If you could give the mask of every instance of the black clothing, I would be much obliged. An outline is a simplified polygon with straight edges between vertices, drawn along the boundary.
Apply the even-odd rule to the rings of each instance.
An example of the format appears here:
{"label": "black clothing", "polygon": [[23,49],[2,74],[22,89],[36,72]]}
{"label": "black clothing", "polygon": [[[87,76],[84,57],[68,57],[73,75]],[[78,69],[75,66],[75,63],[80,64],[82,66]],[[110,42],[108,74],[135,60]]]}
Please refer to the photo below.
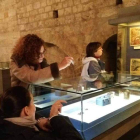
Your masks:
{"label": "black clothing", "polygon": [[83,140],[80,135],[77,131],[73,126],[69,120],[68,117],[60,116],[55,116],[57,117],[53,117],[50,121],[50,123],[52,127],[53,131],[51,132],[40,131],[36,131],[32,128],[16,125],[8,121],[0,119],[0,140]]}

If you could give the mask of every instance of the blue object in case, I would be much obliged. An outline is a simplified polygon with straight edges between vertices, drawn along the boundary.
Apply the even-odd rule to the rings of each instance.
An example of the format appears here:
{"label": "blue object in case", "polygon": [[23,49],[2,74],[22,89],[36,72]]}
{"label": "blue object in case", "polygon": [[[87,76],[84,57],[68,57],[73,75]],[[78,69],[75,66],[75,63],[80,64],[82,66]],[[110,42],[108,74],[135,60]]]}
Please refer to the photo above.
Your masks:
{"label": "blue object in case", "polygon": [[96,98],[96,105],[104,106],[110,104],[111,104],[111,99],[110,95],[106,95]]}

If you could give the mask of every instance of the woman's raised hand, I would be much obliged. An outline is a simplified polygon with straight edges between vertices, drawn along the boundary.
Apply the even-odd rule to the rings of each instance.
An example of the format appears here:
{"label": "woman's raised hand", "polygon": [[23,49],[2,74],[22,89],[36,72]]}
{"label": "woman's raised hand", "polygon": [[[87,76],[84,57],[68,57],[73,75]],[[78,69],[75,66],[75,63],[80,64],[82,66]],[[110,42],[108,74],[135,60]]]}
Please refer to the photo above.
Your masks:
{"label": "woman's raised hand", "polygon": [[42,130],[46,131],[50,131],[51,130],[50,121],[49,122],[50,118],[51,118],[58,115],[61,111],[62,105],[63,107],[62,103],[67,103],[67,102],[63,100],[59,100],[57,101],[52,105],[50,113],[50,117],[48,118],[43,117],[39,119],[38,118],[38,123],[37,124]]}
{"label": "woman's raised hand", "polygon": [[52,105],[50,113],[50,118],[54,117],[52,116],[57,116],[61,111],[62,105],[63,107],[62,103],[68,103],[64,100],[59,100],[57,101]]}
{"label": "woman's raised hand", "polygon": [[59,65],[58,64],[59,70],[60,70],[64,69],[69,66],[70,66],[71,63],[73,63],[73,57],[65,57]]}

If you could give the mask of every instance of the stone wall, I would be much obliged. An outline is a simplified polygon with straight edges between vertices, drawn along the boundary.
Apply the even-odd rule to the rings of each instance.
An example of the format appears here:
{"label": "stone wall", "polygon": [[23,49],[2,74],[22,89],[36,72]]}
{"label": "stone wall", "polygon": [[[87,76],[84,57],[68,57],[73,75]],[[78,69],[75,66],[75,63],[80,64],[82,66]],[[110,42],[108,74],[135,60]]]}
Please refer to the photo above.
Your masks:
{"label": "stone wall", "polygon": [[[64,71],[65,75],[69,76],[74,75],[80,75],[81,70],[82,66],[81,60],[85,53],[85,48],[88,43],[92,41],[99,41],[103,44],[108,38],[117,33],[117,27],[108,25],[108,20],[117,16],[118,11],[120,8],[132,6],[140,4],[140,0],[124,0],[123,4],[116,6],[116,0],[0,0],[0,50],[1,48],[0,55],[0,61],[9,61],[10,59],[11,51],[16,41],[19,37],[29,33],[33,33],[37,34],[43,38],[47,42],[53,43],[57,46],[56,50],[48,48],[48,52],[46,55],[49,63],[56,61],[60,62],[64,56],[70,56],[74,57],[75,65],[71,67]],[[54,18],[54,11],[58,11],[58,18]]]}

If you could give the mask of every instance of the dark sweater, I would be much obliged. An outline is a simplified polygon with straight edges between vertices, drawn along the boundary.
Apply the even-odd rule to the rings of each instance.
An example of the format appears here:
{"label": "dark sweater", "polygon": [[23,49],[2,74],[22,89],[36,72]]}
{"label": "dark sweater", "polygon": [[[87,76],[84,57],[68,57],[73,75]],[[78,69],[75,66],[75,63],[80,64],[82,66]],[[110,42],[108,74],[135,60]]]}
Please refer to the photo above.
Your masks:
{"label": "dark sweater", "polygon": [[50,121],[51,125],[53,129],[53,131],[51,132],[39,131],[35,131],[34,129],[27,127],[16,125],[10,122],[1,119],[0,124],[0,140],[82,140],[81,136],[73,126],[69,120],[68,117],[59,116],[52,118]]}

